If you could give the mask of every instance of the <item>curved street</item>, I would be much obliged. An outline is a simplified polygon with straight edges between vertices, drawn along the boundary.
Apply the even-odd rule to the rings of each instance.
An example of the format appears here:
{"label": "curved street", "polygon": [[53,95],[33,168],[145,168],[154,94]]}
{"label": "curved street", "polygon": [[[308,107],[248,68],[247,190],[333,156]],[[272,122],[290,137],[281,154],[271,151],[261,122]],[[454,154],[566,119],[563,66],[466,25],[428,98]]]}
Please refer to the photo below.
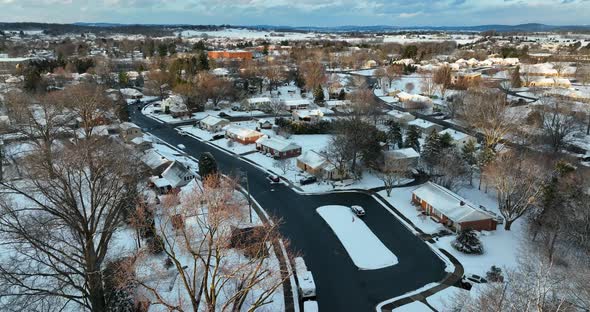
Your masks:
{"label": "curved street", "polygon": [[[309,269],[313,273],[317,288],[317,300],[321,311],[374,311],[378,303],[422,287],[427,284],[441,281],[446,275],[444,262],[419,238],[408,229],[392,214],[370,195],[354,192],[344,192],[315,195],[306,195],[298,193],[284,184],[270,185],[266,172],[234,155],[229,154],[208,144],[187,136],[181,136],[174,130],[174,126],[159,123],[145,116],[138,110],[136,105],[132,105],[129,110],[132,121],[163,141],[174,146],[181,144],[187,146],[183,151],[197,159],[202,152],[209,152],[214,155],[222,172],[229,174],[239,171],[248,173],[250,192],[257,202],[271,215],[282,220],[281,231],[289,241],[291,249],[303,256]],[[323,205],[362,205],[367,213],[363,220],[378,238],[397,256],[399,263],[393,266],[377,270],[362,271],[357,269],[340,242],[330,228],[314,210]]]}

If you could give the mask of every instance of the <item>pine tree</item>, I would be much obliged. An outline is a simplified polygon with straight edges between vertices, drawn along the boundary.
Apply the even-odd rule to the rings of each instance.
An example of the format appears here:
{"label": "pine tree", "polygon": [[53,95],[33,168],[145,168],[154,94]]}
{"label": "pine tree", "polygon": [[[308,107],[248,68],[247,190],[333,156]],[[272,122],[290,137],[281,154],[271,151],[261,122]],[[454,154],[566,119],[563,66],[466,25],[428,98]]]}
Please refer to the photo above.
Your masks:
{"label": "pine tree", "polygon": [[404,144],[405,147],[409,147],[413,148],[418,152],[420,152],[420,146],[419,139],[421,135],[421,132],[419,128],[415,126],[410,126],[407,132],[406,137]]}
{"label": "pine tree", "polygon": [[468,254],[483,254],[484,249],[482,244],[478,237],[476,232],[471,229],[465,229],[460,231],[456,238],[451,244],[455,249],[461,252]]}
{"label": "pine tree", "polygon": [[199,55],[198,69],[201,70],[209,70],[210,68],[208,58],[208,56],[206,52],[201,52]]}
{"label": "pine tree", "polygon": [[440,136],[440,139],[441,149],[445,149],[450,148],[454,146],[452,136],[447,132]]}
{"label": "pine tree", "polygon": [[121,87],[125,87],[128,86],[129,82],[129,79],[127,73],[123,71],[120,71],[118,75],[119,84]]}
{"label": "pine tree", "polygon": [[324,101],[324,92],[322,87],[320,86],[322,85],[317,85],[313,92],[314,98],[316,103],[320,103]]}
{"label": "pine tree", "polygon": [[473,140],[469,140],[462,148],[462,156],[465,161],[471,166],[475,165],[477,163],[476,152],[476,146],[474,141]]}
{"label": "pine tree", "polygon": [[422,159],[426,164],[430,166],[434,166],[437,162],[440,157],[442,150],[441,138],[436,131],[432,131],[425,141],[421,154]]}
{"label": "pine tree", "polygon": [[511,75],[511,84],[512,88],[518,88],[522,87],[522,82],[520,74],[520,67],[518,66],[516,66]]}
{"label": "pine tree", "polygon": [[203,179],[212,174],[218,173],[218,169],[216,161],[214,157],[211,153],[207,152],[205,152],[200,155],[199,160],[199,174],[201,177]]}
{"label": "pine tree", "polygon": [[346,93],[344,89],[342,89],[344,88],[340,89],[340,91],[338,95],[338,100],[345,100],[346,98]]}
{"label": "pine tree", "polygon": [[388,122],[389,128],[387,135],[389,143],[397,146],[398,148],[402,148],[403,144],[403,138],[400,125],[397,122],[393,121]]}

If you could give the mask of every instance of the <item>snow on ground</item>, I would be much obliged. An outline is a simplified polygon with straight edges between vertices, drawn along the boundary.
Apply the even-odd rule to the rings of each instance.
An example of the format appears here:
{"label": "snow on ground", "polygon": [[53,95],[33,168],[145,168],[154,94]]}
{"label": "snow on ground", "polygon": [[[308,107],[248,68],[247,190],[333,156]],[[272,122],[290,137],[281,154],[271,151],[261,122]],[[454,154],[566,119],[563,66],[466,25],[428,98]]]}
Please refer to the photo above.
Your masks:
{"label": "snow on ground", "polygon": [[393,311],[398,312],[419,312],[432,311],[428,306],[423,303],[419,301],[415,301],[397,308],[393,309]]}
{"label": "snow on ground", "polygon": [[326,222],[334,232],[339,239],[353,261],[358,268],[362,270],[369,270],[378,269],[394,265],[398,263],[397,257],[390,251],[368,227],[362,220],[352,213],[349,207],[343,206],[324,206],[316,209],[318,213]]}
{"label": "snow on ground", "polygon": [[182,131],[184,131],[190,134],[191,135],[203,140],[207,141],[211,140],[214,135],[217,134],[223,134],[223,132],[213,133],[210,132],[199,128],[195,126],[189,126],[183,126],[176,128]]}
{"label": "snow on ground", "polygon": [[391,193],[390,197],[387,196],[386,191],[380,191],[379,194],[395,207],[400,212],[419,228],[426,233],[434,233],[445,227],[439,223],[433,222],[430,218],[422,214],[418,208],[411,203],[412,191],[420,187],[421,186],[412,186],[410,187],[394,188]]}
{"label": "snow on ground", "polygon": [[153,105],[156,104],[156,105],[160,102],[157,102],[147,105],[142,109],[142,113],[147,116],[158,120],[162,122],[171,124],[184,122],[195,119],[192,117],[188,117],[176,118],[169,114],[166,114],[162,112],[157,112],[162,110],[160,107]]}
{"label": "snow on ground", "polygon": [[[451,242],[455,239],[455,235],[447,236],[437,239],[436,246],[446,250],[459,260],[464,267],[466,273],[484,276],[493,264],[502,268],[511,268],[516,266],[520,243],[523,239],[524,231],[524,221],[521,219],[513,223],[511,231],[505,231],[502,225],[498,225],[496,231],[486,232],[480,233],[480,238],[484,247],[484,255],[470,255],[464,254],[456,250],[451,246]],[[442,225],[433,221],[428,216],[423,216],[420,212],[411,202],[411,195],[412,191],[421,186],[411,186],[413,187],[394,188],[392,192],[391,197],[387,197],[385,191],[378,192],[383,197],[416,226],[421,229],[426,233],[434,233],[444,228]],[[484,193],[484,190],[480,191],[475,187],[464,186],[457,193],[476,205],[482,205],[487,209],[499,215],[497,201],[493,192]]]}
{"label": "snow on ground", "polygon": [[454,287],[448,287],[428,297],[427,297],[426,301],[432,306],[439,311],[448,311],[450,305],[456,297],[463,293],[468,293],[470,292],[462,288]]}

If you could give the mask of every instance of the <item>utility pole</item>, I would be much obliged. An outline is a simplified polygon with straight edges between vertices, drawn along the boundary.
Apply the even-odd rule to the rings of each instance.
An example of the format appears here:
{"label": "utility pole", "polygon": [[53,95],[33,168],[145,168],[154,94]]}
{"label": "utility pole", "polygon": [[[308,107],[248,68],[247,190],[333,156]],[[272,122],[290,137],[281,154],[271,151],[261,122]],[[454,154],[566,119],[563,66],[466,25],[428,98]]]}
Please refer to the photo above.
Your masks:
{"label": "utility pole", "polygon": [[252,204],[250,192],[249,183],[248,173],[246,171],[245,174],[245,180],[247,192],[248,201],[249,209],[249,218],[251,224],[252,222]]}

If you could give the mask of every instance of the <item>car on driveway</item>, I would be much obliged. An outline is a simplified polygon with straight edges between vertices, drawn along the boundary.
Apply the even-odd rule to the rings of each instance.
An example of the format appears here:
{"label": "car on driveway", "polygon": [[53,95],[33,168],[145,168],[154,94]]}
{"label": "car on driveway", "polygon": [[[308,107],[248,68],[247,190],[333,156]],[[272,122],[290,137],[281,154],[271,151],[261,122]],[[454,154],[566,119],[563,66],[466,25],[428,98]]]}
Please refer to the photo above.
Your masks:
{"label": "car on driveway", "polygon": [[350,207],[352,212],[353,212],[356,216],[361,217],[365,215],[365,211],[363,207],[356,205],[354,205]]}
{"label": "car on driveway", "polygon": [[487,280],[484,278],[478,275],[472,274],[468,274],[463,276],[463,281],[474,284],[472,283],[487,283]]}
{"label": "car on driveway", "polygon": [[223,118],[230,117],[230,115],[228,115],[228,114],[224,112],[220,112],[218,115],[218,116]]}
{"label": "car on driveway", "polygon": [[317,181],[317,178],[313,176],[309,176],[311,177],[307,177],[300,180],[300,185],[306,185],[314,183]]}
{"label": "car on driveway", "polygon": [[222,139],[226,136],[223,134],[216,134],[214,135],[213,135],[211,140],[217,140]]}

